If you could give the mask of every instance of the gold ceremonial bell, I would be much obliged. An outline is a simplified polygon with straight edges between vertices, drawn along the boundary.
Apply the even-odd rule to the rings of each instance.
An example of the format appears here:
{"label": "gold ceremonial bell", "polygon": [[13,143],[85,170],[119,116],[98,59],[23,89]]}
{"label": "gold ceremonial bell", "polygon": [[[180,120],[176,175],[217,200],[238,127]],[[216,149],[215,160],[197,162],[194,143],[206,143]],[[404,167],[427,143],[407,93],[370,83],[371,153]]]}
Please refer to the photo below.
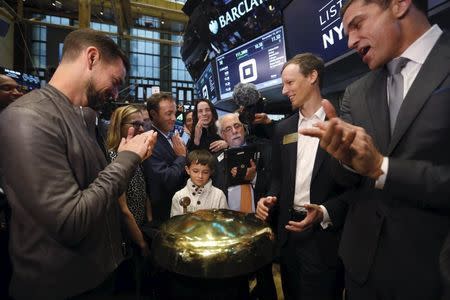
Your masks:
{"label": "gold ceremonial bell", "polygon": [[156,236],[152,244],[152,253],[154,261],[169,271],[192,277],[215,278],[221,278],[232,277],[252,272],[271,262],[274,252],[274,234],[268,224],[256,218],[254,214],[248,214],[236,211],[224,209],[215,209],[211,210],[202,210],[173,217],[161,225],[160,231]]}

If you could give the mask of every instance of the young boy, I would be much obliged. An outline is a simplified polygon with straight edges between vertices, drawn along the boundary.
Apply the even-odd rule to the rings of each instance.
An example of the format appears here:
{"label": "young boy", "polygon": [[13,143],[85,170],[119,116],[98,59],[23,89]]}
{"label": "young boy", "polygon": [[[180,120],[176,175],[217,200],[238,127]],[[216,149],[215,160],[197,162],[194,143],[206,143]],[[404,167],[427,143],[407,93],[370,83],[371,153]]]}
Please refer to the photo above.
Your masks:
{"label": "young boy", "polygon": [[179,215],[184,213],[184,209],[180,202],[183,198],[187,197],[190,199],[189,204],[187,207],[187,212],[193,212],[202,209],[224,208],[228,208],[226,197],[222,191],[212,185],[212,181],[210,178],[214,171],[215,159],[207,150],[194,150],[188,154],[187,161],[185,169],[190,177],[187,182],[186,186],[175,194],[172,199],[171,216]]}

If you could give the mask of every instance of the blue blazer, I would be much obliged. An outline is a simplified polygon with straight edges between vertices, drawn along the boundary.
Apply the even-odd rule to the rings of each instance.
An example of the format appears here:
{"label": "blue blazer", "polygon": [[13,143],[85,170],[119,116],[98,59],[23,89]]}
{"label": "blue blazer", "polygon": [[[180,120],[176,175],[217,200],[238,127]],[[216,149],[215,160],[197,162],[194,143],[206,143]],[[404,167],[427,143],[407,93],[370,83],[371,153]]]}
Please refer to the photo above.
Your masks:
{"label": "blue blazer", "polygon": [[[153,219],[156,222],[162,222],[170,218],[170,213],[172,197],[176,192],[184,187],[187,177],[185,172],[186,158],[182,156],[176,156],[175,152],[167,139],[158,132],[157,140],[151,156],[143,162],[143,167],[146,185],[152,207]],[[157,131],[157,129],[152,127],[153,130]]]}

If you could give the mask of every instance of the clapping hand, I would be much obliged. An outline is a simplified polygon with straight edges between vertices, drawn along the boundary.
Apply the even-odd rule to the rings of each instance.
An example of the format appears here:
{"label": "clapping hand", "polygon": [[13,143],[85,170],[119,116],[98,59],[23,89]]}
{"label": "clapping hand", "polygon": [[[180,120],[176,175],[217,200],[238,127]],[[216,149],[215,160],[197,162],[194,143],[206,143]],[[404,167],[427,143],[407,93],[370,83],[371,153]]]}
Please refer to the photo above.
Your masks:
{"label": "clapping hand", "polygon": [[157,134],[156,132],[152,130],[145,132],[141,134],[135,135],[134,134],[135,129],[132,127],[130,127],[126,138],[122,138],[118,148],[118,152],[125,151],[130,151],[135,153],[140,156],[142,161],[148,158],[152,153],[153,148],[156,142]]}

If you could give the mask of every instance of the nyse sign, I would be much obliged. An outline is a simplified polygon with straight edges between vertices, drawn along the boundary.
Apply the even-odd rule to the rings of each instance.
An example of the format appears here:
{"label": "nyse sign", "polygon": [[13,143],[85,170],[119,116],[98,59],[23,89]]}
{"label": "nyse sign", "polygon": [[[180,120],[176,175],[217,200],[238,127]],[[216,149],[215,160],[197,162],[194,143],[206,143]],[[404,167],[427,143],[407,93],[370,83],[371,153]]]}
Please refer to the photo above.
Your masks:
{"label": "nyse sign", "polygon": [[340,15],[341,8],[345,4],[346,0],[316,0],[312,1],[293,1],[284,9],[283,14],[284,24],[286,31],[288,50],[288,54],[292,56],[298,53],[307,52],[311,52],[320,56],[327,62],[332,60],[348,51],[347,44],[347,40]]}
{"label": "nyse sign", "polygon": [[326,49],[330,46],[334,45],[336,41],[342,40],[344,36],[343,31],[343,25],[340,16],[340,9],[342,8],[343,2],[342,0],[335,0],[327,3],[319,9],[318,14],[319,21],[321,28],[322,34],[323,48]]}

